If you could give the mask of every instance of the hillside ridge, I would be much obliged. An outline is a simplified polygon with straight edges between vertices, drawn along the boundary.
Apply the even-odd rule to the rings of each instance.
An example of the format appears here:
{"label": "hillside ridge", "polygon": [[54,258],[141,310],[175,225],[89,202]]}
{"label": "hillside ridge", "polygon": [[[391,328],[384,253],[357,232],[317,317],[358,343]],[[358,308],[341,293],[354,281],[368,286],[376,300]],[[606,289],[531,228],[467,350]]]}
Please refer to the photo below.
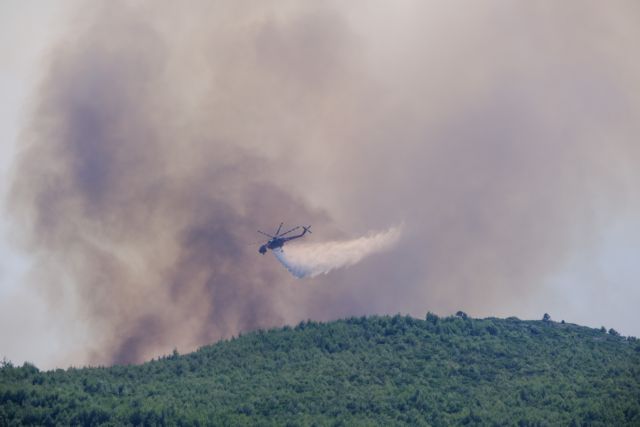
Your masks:
{"label": "hillside ridge", "polygon": [[0,425],[318,425],[452,425],[640,425],[640,342],[632,337],[620,337],[614,330],[606,331],[562,322],[491,318],[473,319],[460,312],[455,316],[441,318],[429,312],[424,320],[405,316],[377,316],[352,318],[325,323],[306,321],[295,326],[256,331],[200,348],[184,356],[175,353],[140,365],[60,369],[43,373],[30,363],[17,368],[8,363],[0,369]]}

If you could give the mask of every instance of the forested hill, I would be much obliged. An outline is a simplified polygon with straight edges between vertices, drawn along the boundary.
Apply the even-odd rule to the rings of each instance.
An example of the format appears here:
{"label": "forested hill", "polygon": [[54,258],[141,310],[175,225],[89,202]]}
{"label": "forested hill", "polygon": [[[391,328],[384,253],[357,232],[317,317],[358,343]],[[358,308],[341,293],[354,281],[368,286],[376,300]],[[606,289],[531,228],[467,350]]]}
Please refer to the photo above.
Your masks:
{"label": "forested hill", "polygon": [[347,425],[547,425],[640,425],[640,341],[605,331],[550,321],[521,321],[517,319],[470,319],[462,313],[457,317],[439,318],[429,313],[425,321],[403,316],[355,318],[327,323],[305,322],[295,327],[256,332],[209,346],[187,355],[175,354],[137,366],[73,369],[42,372],[29,363],[17,368],[6,362],[0,372],[0,425]]}

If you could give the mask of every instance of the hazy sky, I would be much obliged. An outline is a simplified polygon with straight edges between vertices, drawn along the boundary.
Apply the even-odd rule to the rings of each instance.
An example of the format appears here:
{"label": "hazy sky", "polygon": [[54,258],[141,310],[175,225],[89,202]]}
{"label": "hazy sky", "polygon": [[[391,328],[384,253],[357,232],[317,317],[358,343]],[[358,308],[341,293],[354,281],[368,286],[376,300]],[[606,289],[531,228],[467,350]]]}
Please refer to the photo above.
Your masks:
{"label": "hazy sky", "polygon": [[28,254],[16,249],[9,236],[12,227],[6,216],[6,194],[10,181],[10,175],[20,130],[25,126],[29,116],[30,103],[47,66],[53,45],[64,30],[65,19],[73,3],[71,0],[54,2],[7,0],[0,3],[0,91],[3,101],[0,105],[0,188],[1,195],[0,239],[0,356],[20,363],[25,360],[37,361],[44,367],[65,366],[69,364],[64,358],[69,343],[65,336],[65,327],[53,313],[35,289],[26,285],[24,275],[29,270],[30,259]]}
{"label": "hazy sky", "polygon": [[[640,200],[637,190],[640,179],[640,57],[634,50],[640,35],[640,9],[635,2],[396,2],[250,3],[193,1],[185,8],[170,2],[96,2],[86,11],[73,2],[37,3],[4,1],[0,6],[0,90],[5,101],[0,108],[3,237],[0,241],[0,355],[18,362],[29,360],[44,368],[82,364],[138,362],[179,348],[183,352],[242,331],[294,323],[309,318],[325,320],[353,315],[406,313],[423,318],[427,311],[447,315],[461,309],[473,316],[540,318],[547,311],[553,318],[639,336]],[[313,240],[355,236],[401,224],[404,232],[397,248],[344,270],[298,282],[272,258],[257,255],[255,229],[272,227],[281,221],[314,224]]]}

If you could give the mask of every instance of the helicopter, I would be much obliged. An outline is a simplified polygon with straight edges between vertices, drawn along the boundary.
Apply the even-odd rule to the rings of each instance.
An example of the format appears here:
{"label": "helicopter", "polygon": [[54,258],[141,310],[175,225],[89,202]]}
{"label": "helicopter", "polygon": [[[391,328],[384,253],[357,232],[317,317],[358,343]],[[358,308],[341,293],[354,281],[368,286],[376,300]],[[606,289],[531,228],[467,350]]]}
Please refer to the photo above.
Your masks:
{"label": "helicopter", "polygon": [[[273,249],[281,248],[286,242],[302,237],[307,233],[311,233],[311,225],[307,226],[297,226],[285,232],[279,233],[282,228],[283,224],[281,222],[274,236],[259,230],[258,229],[258,233],[262,234],[270,238],[268,242],[260,246],[259,253],[264,255],[268,249],[274,250]],[[287,237],[283,236],[301,228],[304,230],[300,234]]]}

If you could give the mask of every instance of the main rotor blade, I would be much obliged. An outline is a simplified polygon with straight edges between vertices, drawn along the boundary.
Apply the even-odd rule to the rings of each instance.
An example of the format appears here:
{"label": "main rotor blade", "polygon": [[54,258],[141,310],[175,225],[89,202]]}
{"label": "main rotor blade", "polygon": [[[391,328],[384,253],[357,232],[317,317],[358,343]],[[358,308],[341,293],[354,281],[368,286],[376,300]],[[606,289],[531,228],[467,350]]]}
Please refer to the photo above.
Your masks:
{"label": "main rotor blade", "polygon": [[281,229],[283,225],[283,222],[281,222],[275,234],[275,236],[278,236]]}
{"label": "main rotor blade", "polygon": [[281,237],[300,228],[300,226],[296,226],[298,227],[295,227],[279,235],[279,237]]}
{"label": "main rotor blade", "polygon": [[264,235],[270,238],[275,238],[274,236],[270,235],[259,230],[257,230],[258,232],[259,233]]}

